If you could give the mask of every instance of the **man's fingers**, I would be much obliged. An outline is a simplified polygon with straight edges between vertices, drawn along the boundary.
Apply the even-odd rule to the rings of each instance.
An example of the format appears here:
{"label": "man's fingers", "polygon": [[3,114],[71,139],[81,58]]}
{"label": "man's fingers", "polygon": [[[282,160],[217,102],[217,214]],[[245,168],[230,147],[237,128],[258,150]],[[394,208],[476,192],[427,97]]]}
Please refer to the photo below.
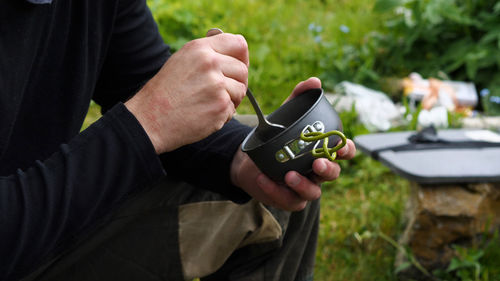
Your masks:
{"label": "man's fingers", "polygon": [[249,56],[248,47],[247,43],[245,39],[242,35],[237,35],[225,33],[214,36],[207,38],[212,49],[221,54],[233,57],[239,60],[248,66],[249,64]]}
{"label": "man's fingers", "polygon": [[284,103],[297,96],[305,91],[310,89],[321,88],[321,80],[315,77],[312,77],[308,79],[297,84],[291,94],[284,102]]}
{"label": "man's fingers", "polygon": [[267,198],[272,198],[274,202],[263,202],[285,210],[292,211],[299,211],[305,208],[307,201],[300,197],[298,194],[288,187],[279,185],[273,181],[263,174],[260,174],[258,177],[257,182],[262,191],[267,195]]}
{"label": "man's fingers", "polygon": [[220,69],[219,70],[223,76],[224,86],[228,93],[235,107],[237,107],[240,103],[244,97],[247,89],[248,70],[247,66],[240,61],[234,58],[228,56],[222,55],[217,56],[217,64]]}
{"label": "man's fingers", "polygon": [[238,106],[245,95],[248,82],[248,47],[244,38],[240,35],[224,34],[222,30],[217,28],[212,28],[207,32],[206,37],[211,37],[211,46],[215,52],[219,53],[218,59],[218,64],[222,73],[226,77],[225,82],[226,88],[235,107]]}
{"label": "man's fingers", "polygon": [[233,103],[235,108],[239,106],[239,105],[245,96],[246,90],[246,85],[240,82],[230,78],[226,78],[225,81],[226,89]]}
{"label": "man's fingers", "polygon": [[313,163],[313,170],[314,174],[313,177],[313,181],[318,184],[319,184],[326,181],[331,181],[337,179],[340,175],[341,169],[338,163],[332,162],[327,159],[323,158],[319,158],[321,159],[316,159]]}
{"label": "man's fingers", "polygon": [[246,86],[248,81],[248,67],[242,62],[230,56],[223,55],[218,57],[218,63],[221,71],[224,76],[231,78],[242,83]]}
{"label": "man's fingers", "polygon": [[339,150],[337,152],[337,158],[340,159],[348,160],[353,158],[354,157],[356,152],[356,148],[354,143],[352,140],[348,139],[347,138],[346,145]]}
{"label": "man's fingers", "polygon": [[289,171],[285,176],[285,182],[289,188],[293,190],[302,200],[311,201],[318,199],[321,195],[321,188],[315,183],[310,180],[306,177],[294,171]]}
{"label": "man's fingers", "polygon": [[305,91],[306,90],[316,88],[321,88],[321,82],[319,78],[313,77],[308,78],[308,79],[297,84],[292,92],[292,95],[296,95],[301,93]]}

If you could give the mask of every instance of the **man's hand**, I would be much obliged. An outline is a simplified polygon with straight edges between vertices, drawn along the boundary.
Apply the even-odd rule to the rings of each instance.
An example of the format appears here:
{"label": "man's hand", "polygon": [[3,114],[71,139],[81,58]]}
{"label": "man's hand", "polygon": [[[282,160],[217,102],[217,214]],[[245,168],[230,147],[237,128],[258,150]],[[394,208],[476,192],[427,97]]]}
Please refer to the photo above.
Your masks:
{"label": "man's hand", "polygon": [[[335,180],[340,174],[340,165],[323,158],[317,159],[313,162],[313,169],[314,175],[308,178],[294,171],[288,172],[285,176],[285,181],[286,185],[280,185],[270,179],[260,171],[253,161],[249,158],[247,154],[238,149],[233,159],[231,167],[231,179],[234,185],[241,187],[244,190],[251,196],[263,203],[271,206],[290,211],[299,211],[306,207],[307,202],[318,199],[321,194],[320,184],[325,181]],[[322,87],[319,79],[315,78],[311,78],[298,84],[288,99],[288,100],[309,89]],[[354,157],[356,150],[354,143],[348,139],[346,145],[337,152],[337,159],[350,159]]]}
{"label": "man's hand", "polygon": [[232,118],[236,108],[244,97],[247,89],[249,59],[247,43],[242,36],[227,33],[200,39],[189,42],[172,56],[155,76],[132,98],[124,104],[138,120],[145,130],[153,144],[158,154],[176,149],[181,146],[201,140],[221,128],[226,122]]}

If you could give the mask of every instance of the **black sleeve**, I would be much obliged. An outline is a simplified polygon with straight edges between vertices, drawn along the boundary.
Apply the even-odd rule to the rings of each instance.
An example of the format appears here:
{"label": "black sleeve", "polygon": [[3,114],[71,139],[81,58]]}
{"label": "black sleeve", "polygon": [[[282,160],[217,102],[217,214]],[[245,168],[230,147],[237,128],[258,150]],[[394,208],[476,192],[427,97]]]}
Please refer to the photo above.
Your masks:
{"label": "black sleeve", "polygon": [[230,179],[230,166],[233,156],[239,148],[242,141],[252,128],[243,125],[234,119],[229,122],[220,130],[216,132],[207,138],[193,144],[182,147],[174,151],[162,154],[160,158],[168,174],[173,175],[193,184],[224,195],[235,202],[244,202],[248,200],[249,196],[239,188],[231,184]]}
{"label": "black sleeve", "polygon": [[124,102],[138,91],[162,66],[170,55],[169,48],[163,41],[160,35],[156,24],[149,9],[146,4],[145,0],[121,0],[117,9],[116,16],[109,44],[106,52],[106,56],[93,97],[94,100],[102,107],[102,111],[105,112],[119,101]]}
{"label": "black sleeve", "polygon": [[31,168],[6,177],[0,177],[0,220],[2,224],[0,228],[0,280],[14,280],[31,271],[43,260],[47,260],[65,246],[70,239],[85,230],[125,199],[128,195],[152,185],[164,175],[164,171],[151,143],[139,123],[123,104],[118,104],[94,124],[67,144],[61,145],[60,150],[43,162],[39,161]]}
{"label": "black sleeve", "polygon": [[[118,101],[123,101],[134,94],[153,75],[157,72],[169,56],[169,49],[163,42],[155,22],[144,0],[122,0],[119,9],[109,49],[109,55],[105,63],[94,99],[102,106],[104,111]],[[223,129],[202,141],[182,148],[174,152],[160,156],[168,174],[196,185],[222,194],[235,201],[241,201],[249,198],[240,189],[231,185],[229,178],[229,167],[233,156],[243,139],[250,129],[235,121],[231,121]]]}

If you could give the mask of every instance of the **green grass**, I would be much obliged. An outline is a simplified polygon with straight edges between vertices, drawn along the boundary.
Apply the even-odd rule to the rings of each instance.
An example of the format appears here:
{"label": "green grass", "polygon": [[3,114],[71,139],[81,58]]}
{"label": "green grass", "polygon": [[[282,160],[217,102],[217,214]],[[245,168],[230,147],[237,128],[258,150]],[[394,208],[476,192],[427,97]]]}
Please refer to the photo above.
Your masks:
{"label": "green grass", "polygon": [[377,233],[382,232],[396,240],[402,231],[403,225],[402,215],[409,189],[409,185],[407,181],[395,175],[379,163],[363,155],[358,154],[351,162],[343,163],[343,174],[338,180],[324,185],[323,189],[318,250],[317,255],[316,280],[395,280],[393,266],[396,249],[383,240],[377,237]]}
{"label": "green grass", "polygon": [[[291,1],[279,0],[272,1],[254,0],[214,1],[210,0],[188,1],[178,1],[150,0],[149,3],[165,40],[176,50],[189,40],[204,36],[209,28],[218,27],[226,32],[244,34],[249,46],[250,57],[249,84],[266,114],[278,107],[289,94],[297,83],[311,76],[322,76],[324,67],[338,62],[332,59],[330,49],[336,45],[351,44],[362,44],[366,34],[374,30],[383,28],[380,18],[371,12],[373,1],[359,0],[328,1],[314,0],[295,0]],[[238,110],[241,114],[252,112],[250,105],[246,99]],[[342,25],[349,27],[349,32],[344,34],[341,30]],[[348,53],[334,53],[338,57]],[[340,68],[349,68],[347,64]]]}

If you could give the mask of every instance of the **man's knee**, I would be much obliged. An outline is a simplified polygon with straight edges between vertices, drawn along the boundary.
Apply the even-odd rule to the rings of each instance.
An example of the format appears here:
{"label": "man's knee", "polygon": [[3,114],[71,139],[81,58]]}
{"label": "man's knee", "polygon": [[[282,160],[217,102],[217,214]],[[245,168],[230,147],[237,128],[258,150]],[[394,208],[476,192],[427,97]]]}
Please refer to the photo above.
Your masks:
{"label": "man's knee", "polygon": [[252,200],[241,205],[228,201],[214,201],[194,203],[184,205],[179,208],[179,246],[184,275],[187,279],[204,276],[213,273],[222,266],[234,251],[247,245],[267,242],[279,239],[282,235],[282,229],[280,225],[270,212],[259,202]]}

